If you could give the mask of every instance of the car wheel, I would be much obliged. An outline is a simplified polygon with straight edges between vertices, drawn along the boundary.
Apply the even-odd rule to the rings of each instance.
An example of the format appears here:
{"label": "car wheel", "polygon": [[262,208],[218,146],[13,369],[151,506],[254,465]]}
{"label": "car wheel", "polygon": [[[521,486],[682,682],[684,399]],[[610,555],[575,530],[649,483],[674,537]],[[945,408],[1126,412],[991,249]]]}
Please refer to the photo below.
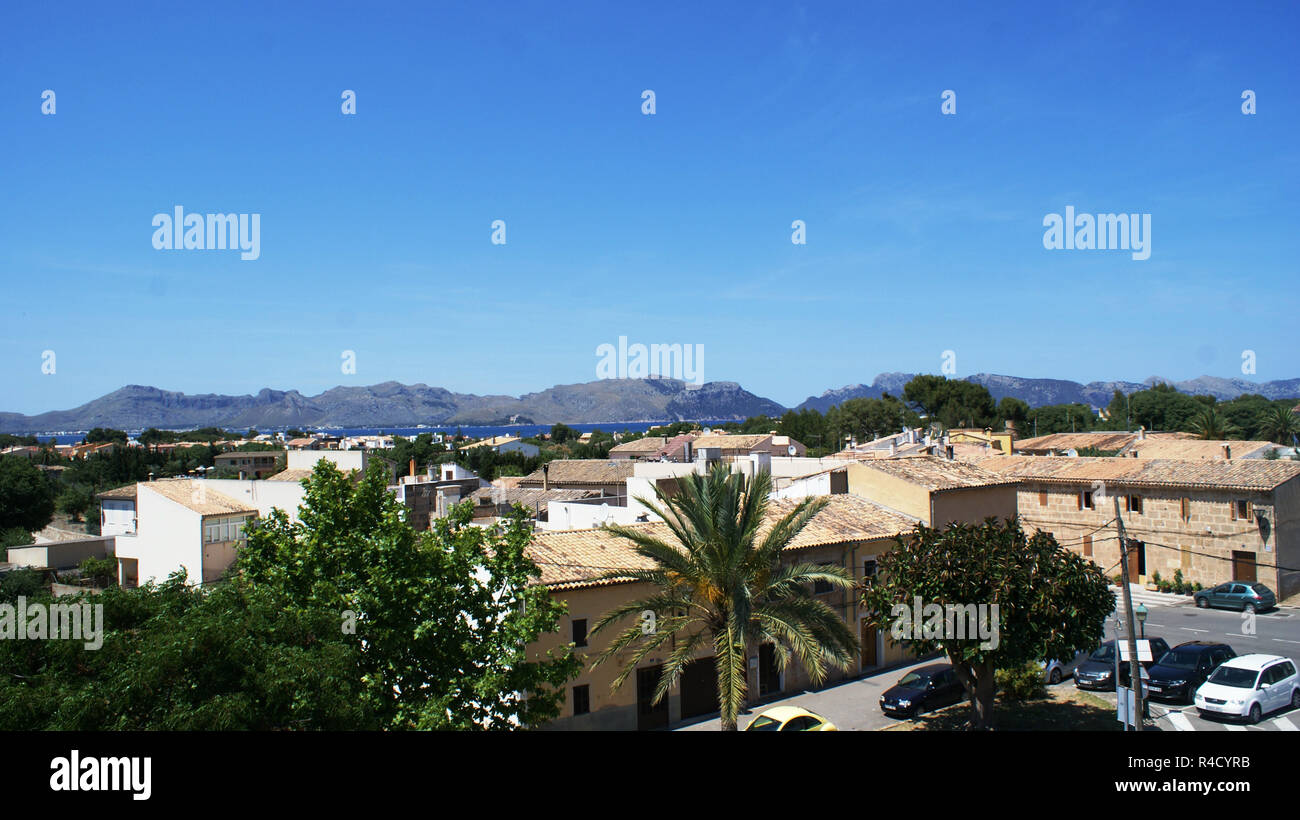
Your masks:
{"label": "car wheel", "polygon": [[1253,725],[1259,723],[1262,717],[1262,711],[1260,705],[1257,703],[1253,703],[1250,709],[1248,717],[1248,722]]}
{"label": "car wheel", "polygon": [[1300,710],[1300,688],[1296,688],[1298,689],[1293,690],[1293,694],[1291,700],[1291,707],[1294,709]]}
{"label": "car wheel", "polygon": [[1199,608],[1208,608],[1209,604],[1207,599],[1203,597],[1196,599],[1196,606]]}
{"label": "car wheel", "polygon": [[1060,668],[1053,668],[1049,676],[1049,684],[1055,685],[1060,683],[1062,679],[1062,673]]}
{"label": "car wheel", "polygon": [[1255,605],[1250,603],[1246,603],[1243,607],[1243,612],[1251,614],[1255,614],[1257,610]]}

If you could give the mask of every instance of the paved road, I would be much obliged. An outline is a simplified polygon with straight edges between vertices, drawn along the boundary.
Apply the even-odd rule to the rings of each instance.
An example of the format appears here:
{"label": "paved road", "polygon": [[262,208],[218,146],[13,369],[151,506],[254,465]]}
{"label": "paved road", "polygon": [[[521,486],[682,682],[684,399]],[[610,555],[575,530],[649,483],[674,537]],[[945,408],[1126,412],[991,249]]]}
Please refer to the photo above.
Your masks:
{"label": "paved road", "polygon": [[[879,698],[884,691],[894,685],[909,669],[935,662],[939,659],[932,659],[904,667],[900,667],[868,677],[834,685],[818,691],[808,691],[756,707],[740,716],[738,727],[742,730],[764,709],[777,705],[797,705],[827,717],[839,730],[880,730],[897,721],[882,714],[879,708]],[[681,727],[676,731],[716,731],[719,727],[718,718]]]}
{"label": "paved road", "polygon": [[[1172,599],[1168,596],[1143,598],[1149,612],[1146,624],[1146,635],[1164,637],[1171,646],[1194,640],[1224,641],[1239,655],[1255,652],[1287,656],[1300,663],[1300,609],[1287,607],[1255,616],[1254,635],[1243,632],[1244,620],[1240,612],[1198,609],[1187,599]],[[742,730],[764,709],[776,705],[797,705],[825,716],[841,730],[879,730],[897,722],[880,712],[878,702],[881,694],[912,668],[941,660],[933,659],[814,691],[803,692],[760,706],[741,716],[739,723]],[[1152,712],[1159,728],[1168,731],[1291,731],[1300,729],[1300,714],[1293,710],[1269,715],[1257,726],[1249,727],[1201,718],[1193,707],[1169,706],[1153,703]],[[717,730],[717,718],[682,727],[678,731]],[[1112,618],[1107,623],[1106,639],[1114,637],[1114,622]],[[1113,704],[1116,699],[1113,693],[1096,692],[1100,696]],[[1068,679],[1062,686],[1074,686]]]}
{"label": "paved road", "polygon": [[[1248,619],[1240,612],[1197,608],[1188,600],[1171,605],[1145,602],[1149,612],[1145,626],[1145,634],[1150,637],[1162,637],[1172,646],[1191,641],[1225,642],[1239,655],[1257,653],[1286,656],[1300,664],[1300,609],[1284,607],[1255,616],[1252,635]],[[1232,721],[1201,717],[1193,705],[1163,704],[1152,700],[1150,710],[1158,728],[1164,731],[1300,731],[1300,711],[1290,709],[1269,714],[1257,726],[1248,726]],[[1113,620],[1107,623],[1106,638],[1116,637]],[[1115,693],[1096,692],[1095,694],[1115,704]]]}

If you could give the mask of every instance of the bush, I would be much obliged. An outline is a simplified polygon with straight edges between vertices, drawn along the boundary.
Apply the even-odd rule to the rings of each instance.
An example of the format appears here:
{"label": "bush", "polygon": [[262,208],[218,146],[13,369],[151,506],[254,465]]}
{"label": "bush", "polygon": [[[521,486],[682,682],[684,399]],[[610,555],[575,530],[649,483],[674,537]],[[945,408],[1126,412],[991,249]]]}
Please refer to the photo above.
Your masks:
{"label": "bush", "polygon": [[[19,547],[28,546],[34,543],[34,538],[27,530],[21,527],[12,527],[0,532],[0,551],[12,547]],[[0,554],[0,560],[4,560],[4,556]]]}
{"label": "bush", "polygon": [[118,571],[117,561],[113,558],[98,558],[90,557],[83,560],[79,566],[82,579],[90,581],[93,586],[97,588],[107,587],[116,583]]}
{"label": "bush", "polygon": [[995,677],[998,690],[1004,700],[1015,702],[1021,702],[1040,697],[1045,693],[1042,668],[1036,663],[1030,662],[1020,667],[997,671]]}
{"label": "bush", "polygon": [[0,603],[14,604],[19,597],[32,598],[36,596],[46,588],[45,580],[41,573],[29,568],[20,568],[9,572],[0,577]]}

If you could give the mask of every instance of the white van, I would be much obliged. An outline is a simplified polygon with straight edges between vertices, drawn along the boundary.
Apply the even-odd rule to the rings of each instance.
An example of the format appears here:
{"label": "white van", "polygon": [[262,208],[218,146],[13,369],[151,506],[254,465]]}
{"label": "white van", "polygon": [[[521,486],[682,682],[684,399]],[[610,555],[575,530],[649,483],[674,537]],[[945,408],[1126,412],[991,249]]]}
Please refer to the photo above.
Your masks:
{"label": "white van", "polygon": [[1282,656],[1258,654],[1248,654],[1228,660],[1217,668],[1195,693],[1194,704],[1202,716],[1214,715],[1240,717],[1253,724],[1258,722],[1265,713],[1288,708],[1300,709],[1300,679],[1294,662]]}

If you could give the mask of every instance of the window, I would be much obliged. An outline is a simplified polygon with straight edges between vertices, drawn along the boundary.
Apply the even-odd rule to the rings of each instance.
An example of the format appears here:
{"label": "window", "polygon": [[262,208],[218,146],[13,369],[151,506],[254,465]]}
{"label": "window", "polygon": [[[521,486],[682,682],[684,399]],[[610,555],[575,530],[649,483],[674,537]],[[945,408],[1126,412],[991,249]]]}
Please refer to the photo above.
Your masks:
{"label": "window", "polygon": [[[816,595],[826,594],[831,592],[833,588],[830,583],[822,580],[815,580],[813,588],[813,594]],[[835,564],[823,563],[819,566],[826,567],[833,567]]]}
{"label": "window", "polygon": [[877,573],[877,563],[875,559],[867,559],[864,563],[864,570],[863,574],[864,586],[870,586],[874,583]]}
{"label": "window", "polygon": [[1083,555],[1086,557],[1092,557],[1093,553],[1093,539],[1091,535],[1085,535],[1083,538]]}
{"label": "window", "polygon": [[588,645],[587,638],[587,619],[574,619],[572,622],[572,640],[576,647],[585,647]]}
{"label": "window", "polygon": [[1093,498],[1093,493],[1090,491],[1081,491],[1078,499],[1079,509],[1084,509],[1091,510],[1095,509]]}
{"label": "window", "polygon": [[1048,494],[1046,490],[1040,490],[1038,493],[1038,500],[1039,506],[1045,507],[1048,503]]}
{"label": "window", "polygon": [[1248,500],[1237,500],[1232,502],[1232,520],[1247,520],[1252,517],[1251,504]]}
{"label": "window", "polygon": [[1129,494],[1126,498],[1127,511],[1131,513],[1140,514],[1143,512],[1143,499],[1141,495]]}
{"label": "window", "polygon": [[589,685],[580,685],[573,687],[573,712],[574,716],[586,714],[590,712],[590,694]]}
{"label": "window", "polygon": [[1184,497],[1181,500],[1180,514],[1182,519],[1187,522],[1190,518],[1190,498]]}

